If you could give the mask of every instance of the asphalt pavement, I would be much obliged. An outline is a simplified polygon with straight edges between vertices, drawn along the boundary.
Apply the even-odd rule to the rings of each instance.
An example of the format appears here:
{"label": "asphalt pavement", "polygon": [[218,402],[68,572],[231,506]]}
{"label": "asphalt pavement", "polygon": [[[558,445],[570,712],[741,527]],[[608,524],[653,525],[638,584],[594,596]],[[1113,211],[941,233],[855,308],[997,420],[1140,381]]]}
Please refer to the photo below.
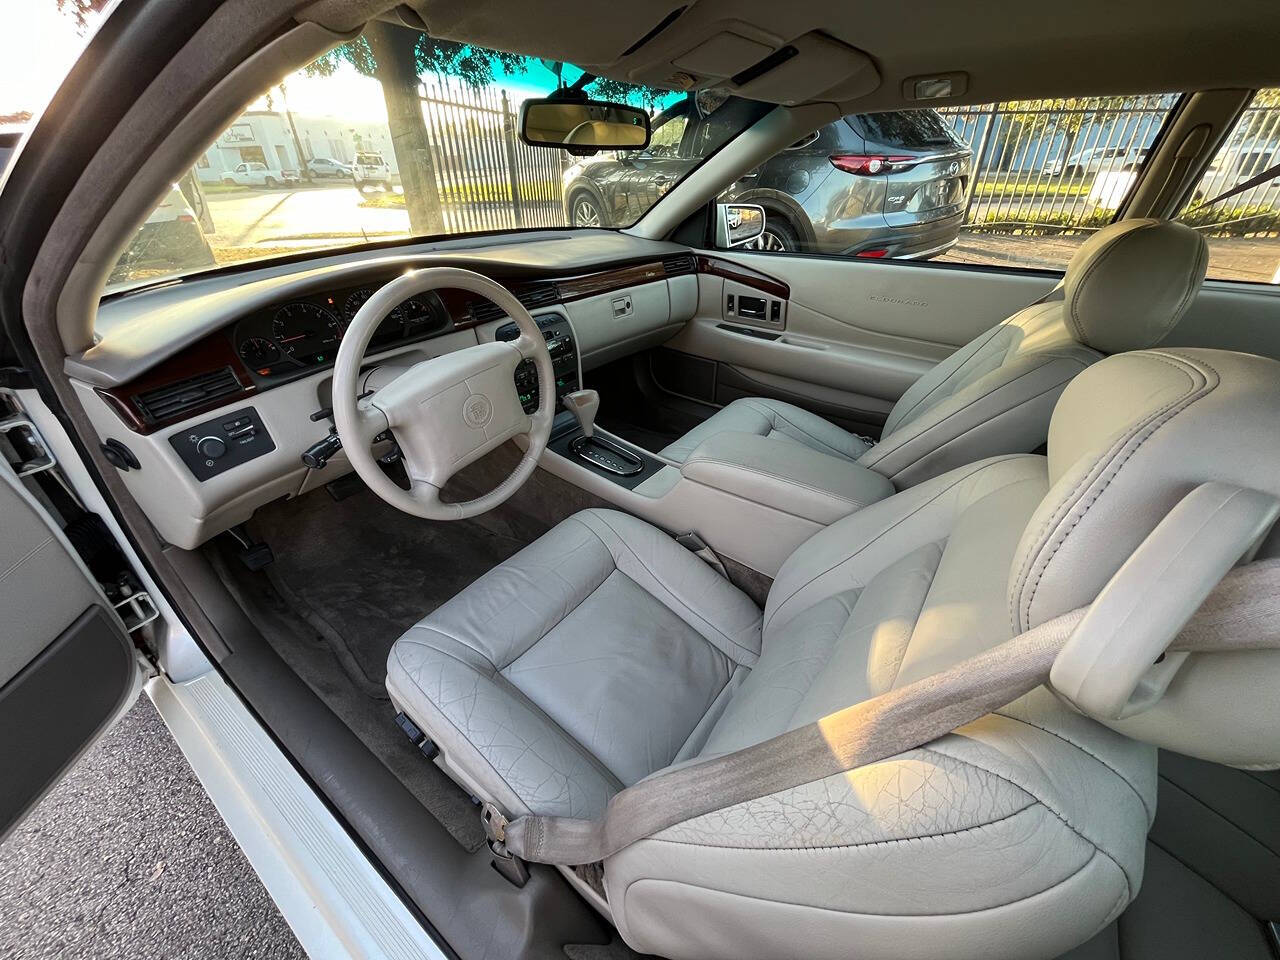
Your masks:
{"label": "asphalt pavement", "polygon": [[123,720],[91,749],[0,846],[0,958],[162,958],[168,960],[255,958],[290,960],[306,956],[215,809],[145,694]]}

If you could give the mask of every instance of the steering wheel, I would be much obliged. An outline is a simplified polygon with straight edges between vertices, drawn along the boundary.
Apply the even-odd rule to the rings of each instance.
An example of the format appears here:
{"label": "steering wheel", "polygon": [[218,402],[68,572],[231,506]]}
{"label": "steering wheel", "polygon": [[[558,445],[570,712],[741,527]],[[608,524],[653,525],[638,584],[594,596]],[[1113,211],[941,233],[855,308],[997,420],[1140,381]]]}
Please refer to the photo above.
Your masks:
{"label": "steering wheel", "polygon": [[[357,474],[381,499],[409,514],[433,520],[467,519],[502,504],[531,476],[548,440],[555,411],[554,372],[546,341],[530,314],[514,295],[494,281],[470,270],[440,267],[413,271],[386,284],[373,294],[355,315],[340,343],[334,371],[332,401],[335,425],[344,450]],[[363,355],[379,325],[395,307],[414,295],[443,288],[459,289],[483,296],[504,311],[517,325],[521,334],[515,341],[482,343],[418,363],[368,397],[357,397]],[[528,436],[528,450],[511,474],[489,493],[465,502],[445,503],[439,492],[455,473],[518,434]],[[406,491],[384,474],[370,450],[374,439],[389,429],[399,445],[411,487]],[[526,358],[534,360],[538,376],[538,406],[532,414],[524,413],[514,382],[515,367]]]}

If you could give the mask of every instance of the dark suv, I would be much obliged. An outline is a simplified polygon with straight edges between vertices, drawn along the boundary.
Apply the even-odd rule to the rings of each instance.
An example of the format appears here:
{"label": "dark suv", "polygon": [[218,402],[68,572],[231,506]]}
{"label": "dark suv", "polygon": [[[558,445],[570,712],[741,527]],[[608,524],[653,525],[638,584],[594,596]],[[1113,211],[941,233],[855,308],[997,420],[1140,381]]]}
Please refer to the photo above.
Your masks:
{"label": "dark suv", "polygon": [[[796,251],[876,258],[927,258],[943,252],[955,243],[963,218],[972,152],[933,109],[846,116],[787,148],[734,183],[720,199],[762,205],[766,211],[766,232],[749,246],[770,251]],[[603,154],[580,161],[565,171],[565,214],[572,226],[621,226],[630,224],[668,188],[702,159],[712,119],[701,117],[691,96],[655,117],[650,147],[638,153]]]}

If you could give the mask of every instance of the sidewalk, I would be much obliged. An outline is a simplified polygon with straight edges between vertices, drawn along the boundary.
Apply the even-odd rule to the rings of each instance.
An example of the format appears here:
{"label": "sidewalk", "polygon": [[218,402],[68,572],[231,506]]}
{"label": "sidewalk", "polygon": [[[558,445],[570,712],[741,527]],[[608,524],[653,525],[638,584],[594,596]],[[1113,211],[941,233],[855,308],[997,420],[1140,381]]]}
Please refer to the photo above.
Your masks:
{"label": "sidewalk", "polygon": [[126,958],[146,957],[173,960],[261,958],[292,960],[306,956],[220,818],[145,694],[125,717],[30,814],[0,846],[0,958],[31,960],[59,957]]}

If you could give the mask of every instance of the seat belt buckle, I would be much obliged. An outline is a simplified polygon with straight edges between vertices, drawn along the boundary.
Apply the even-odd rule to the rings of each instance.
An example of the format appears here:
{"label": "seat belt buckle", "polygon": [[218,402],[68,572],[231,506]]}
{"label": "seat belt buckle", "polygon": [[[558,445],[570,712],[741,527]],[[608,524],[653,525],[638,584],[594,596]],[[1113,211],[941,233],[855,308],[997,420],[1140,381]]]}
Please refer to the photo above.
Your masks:
{"label": "seat belt buckle", "polygon": [[[481,805],[481,818],[486,837],[491,847],[495,844],[505,844],[505,831],[509,821],[491,801],[483,801]],[[505,852],[505,845],[502,850]]]}
{"label": "seat belt buckle", "polygon": [[728,573],[722,562],[711,547],[695,532],[690,531],[675,536],[676,543],[693,553],[713,568],[725,579],[729,579]]}
{"label": "seat belt buckle", "polygon": [[528,866],[522,859],[509,852],[505,845],[505,832],[509,822],[505,815],[490,800],[481,803],[481,819],[488,846],[493,855],[492,866],[516,887],[523,887],[529,878]]}

